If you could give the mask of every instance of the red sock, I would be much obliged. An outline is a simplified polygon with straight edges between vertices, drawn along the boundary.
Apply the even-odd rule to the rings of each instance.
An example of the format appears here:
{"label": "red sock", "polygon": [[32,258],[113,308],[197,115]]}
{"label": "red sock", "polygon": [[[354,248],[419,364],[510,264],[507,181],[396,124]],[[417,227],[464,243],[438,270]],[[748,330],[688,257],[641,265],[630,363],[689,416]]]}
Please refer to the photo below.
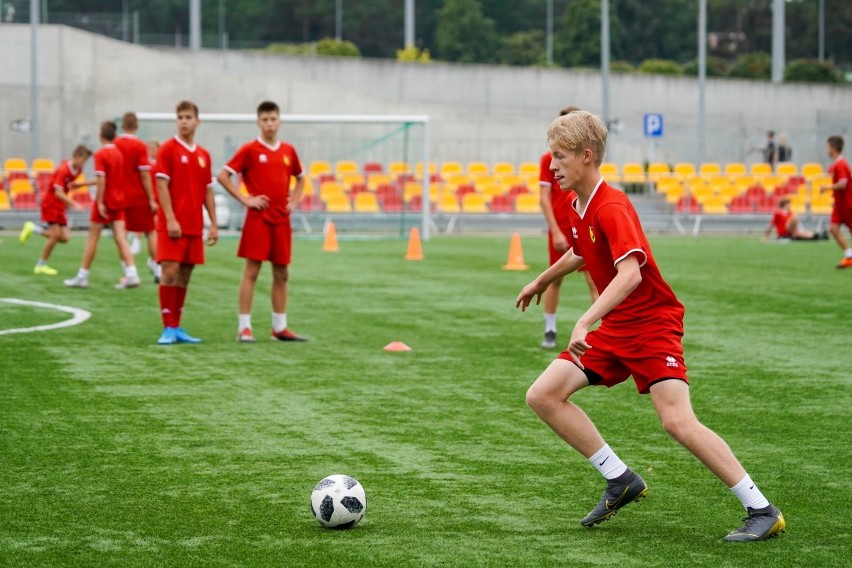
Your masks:
{"label": "red sock", "polygon": [[177,327],[176,318],[175,300],[177,287],[162,285],[159,288],[159,296],[162,319],[164,327]]}
{"label": "red sock", "polygon": [[174,303],[175,309],[175,327],[180,327],[180,322],[184,306],[187,293],[187,287],[175,287],[175,299]]}

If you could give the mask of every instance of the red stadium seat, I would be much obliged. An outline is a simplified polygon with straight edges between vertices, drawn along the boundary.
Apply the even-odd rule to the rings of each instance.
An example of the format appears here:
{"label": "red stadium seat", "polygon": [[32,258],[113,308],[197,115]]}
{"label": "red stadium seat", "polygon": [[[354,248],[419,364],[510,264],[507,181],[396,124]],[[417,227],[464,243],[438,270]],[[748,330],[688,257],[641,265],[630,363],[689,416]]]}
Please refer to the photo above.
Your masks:
{"label": "red stadium seat", "polygon": [[700,214],[702,212],[701,205],[690,196],[689,195],[685,195],[680,198],[676,204],[676,211],[680,213]]}
{"label": "red stadium seat", "polygon": [[385,212],[401,212],[404,208],[404,203],[402,197],[395,191],[391,192],[377,193],[377,198],[380,208]]}
{"label": "red stadium seat", "polygon": [[515,211],[515,195],[510,194],[497,195],[493,197],[490,206],[491,212],[501,212],[510,213]]}
{"label": "red stadium seat", "polygon": [[378,162],[366,162],[363,167],[364,174],[383,173],[383,165]]}
{"label": "red stadium seat", "polygon": [[31,210],[39,208],[38,202],[35,193],[19,193],[14,198],[14,208],[21,210]]}

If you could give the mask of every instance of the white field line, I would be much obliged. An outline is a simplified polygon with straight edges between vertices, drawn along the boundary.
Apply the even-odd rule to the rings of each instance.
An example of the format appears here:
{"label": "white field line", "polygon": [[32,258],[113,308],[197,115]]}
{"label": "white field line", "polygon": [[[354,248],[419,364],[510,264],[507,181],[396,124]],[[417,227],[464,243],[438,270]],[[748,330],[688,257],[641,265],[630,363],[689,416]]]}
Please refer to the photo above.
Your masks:
{"label": "white field line", "polygon": [[82,309],[47,303],[17,299],[18,298],[0,298],[0,302],[51,309],[72,314],[73,318],[60,322],[46,325],[23,328],[16,328],[0,330],[0,335],[4,335],[16,333],[27,333],[39,331],[44,331],[73,326],[83,323],[91,317],[91,313]]}

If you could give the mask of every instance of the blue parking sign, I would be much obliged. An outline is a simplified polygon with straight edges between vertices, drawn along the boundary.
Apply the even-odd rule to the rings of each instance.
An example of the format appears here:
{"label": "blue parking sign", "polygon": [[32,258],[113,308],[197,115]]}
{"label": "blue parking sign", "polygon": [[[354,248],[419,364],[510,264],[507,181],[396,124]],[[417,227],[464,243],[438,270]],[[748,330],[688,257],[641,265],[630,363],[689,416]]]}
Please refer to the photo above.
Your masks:
{"label": "blue parking sign", "polygon": [[656,113],[646,113],[643,115],[644,131],[644,136],[650,138],[658,138],[663,136],[663,115]]}

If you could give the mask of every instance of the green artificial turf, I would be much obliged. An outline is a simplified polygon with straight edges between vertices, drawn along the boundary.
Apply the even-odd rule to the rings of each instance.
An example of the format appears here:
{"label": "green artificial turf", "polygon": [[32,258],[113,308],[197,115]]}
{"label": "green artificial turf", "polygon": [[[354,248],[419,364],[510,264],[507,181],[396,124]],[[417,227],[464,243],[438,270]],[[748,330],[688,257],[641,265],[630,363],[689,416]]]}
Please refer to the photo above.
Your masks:
{"label": "green artificial turf", "polygon": [[[60,279],[74,276],[84,237],[57,248],[50,264],[60,270],[58,278],[31,274],[42,243],[36,236],[24,247],[7,234],[0,243],[0,297],[48,302],[88,310],[93,316],[78,327],[0,336],[0,566],[625,566],[845,566],[850,559],[850,428],[852,348],[852,272],[833,269],[840,255],[834,243],[767,244],[752,238],[651,238],[659,265],[687,309],[685,348],[698,418],[726,439],[764,493],[785,512],[789,532],[764,543],[730,544],[721,539],[745,513],[727,489],[662,431],[649,401],[629,382],[613,389],[589,388],[575,396],[616,452],[649,482],[650,496],[597,527],[585,529],[578,522],[596,503],[604,489],[600,475],[542,424],[524,404],[525,390],[556,354],[538,348],[543,328],[540,306],[522,315],[513,305],[519,289],[544,267],[545,239],[523,239],[529,272],[504,272],[509,237],[439,237],[424,244],[425,261],[404,261],[405,240],[341,240],[339,253],[322,252],[319,240],[295,240],[288,317],[292,330],[311,338],[303,344],[269,342],[269,271],[265,267],[254,300],[255,345],[236,344],[236,296],[242,268],[233,237],[208,250],[208,263],[193,276],[182,325],[205,343],[162,347],[154,344],[161,330],[156,288],[147,277],[139,290],[113,291],[119,272],[114,247],[104,238],[86,290],[65,289]],[[367,489],[366,518],[352,531],[321,529],[308,510],[313,484],[333,472],[352,475]],[[68,320],[70,314],[0,302],[0,330]],[[574,321],[589,303],[584,281],[572,275],[562,287],[560,342],[567,342]],[[381,348],[394,340],[409,344],[413,352],[389,354]]]}

